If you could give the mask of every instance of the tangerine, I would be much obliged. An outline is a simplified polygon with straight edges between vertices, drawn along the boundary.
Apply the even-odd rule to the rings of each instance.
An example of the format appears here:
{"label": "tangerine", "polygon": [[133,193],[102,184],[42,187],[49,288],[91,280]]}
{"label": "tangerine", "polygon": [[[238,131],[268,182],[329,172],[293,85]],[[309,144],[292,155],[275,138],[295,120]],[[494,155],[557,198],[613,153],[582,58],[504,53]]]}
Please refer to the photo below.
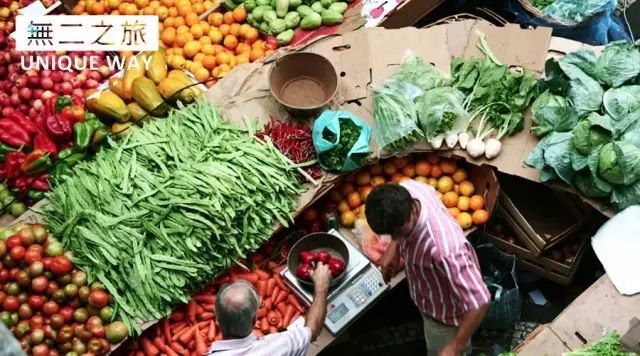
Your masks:
{"label": "tangerine", "polygon": [[457,166],[456,162],[450,159],[446,158],[440,161],[440,166],[444,174],[452,174],[457,170]]}
{"label": "tangerine", "polygon": [[457,209],[459,198],[457,194],[454,192],[450,191],[443,194],[443,201],[444,205],[448,208],[453,208],[455,207]]}
{"label": "tangerine", "polygon": [[472,220],[475,225],[481,225],[487,222],[489,218],[489,214],[486,210],[482,209],[481,209],[474,211],[472,215]]}
{"label": "tangerine", "polygon": [[418,161],[415,165],[415,170],[417,175],[426,177],[427,175],[428,177],[431,171],[431,165],[428,161],[420,160],[422,161]]}
{"label": "tangerine", "polygon": [[484,199],[479,195],[474,195],[470,197],[469,204],[470,209],[474,210],[479,210],[484,208]]}

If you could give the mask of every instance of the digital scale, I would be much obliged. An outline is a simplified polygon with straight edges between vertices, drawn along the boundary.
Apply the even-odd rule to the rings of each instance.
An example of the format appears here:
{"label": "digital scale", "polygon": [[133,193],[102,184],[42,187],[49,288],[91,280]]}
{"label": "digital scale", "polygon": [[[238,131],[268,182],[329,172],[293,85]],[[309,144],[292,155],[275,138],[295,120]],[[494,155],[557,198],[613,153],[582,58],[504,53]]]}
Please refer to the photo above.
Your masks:
{"label": "digital scale", "polygon": [[[390,288],[384,281],[381,272],[373,265],[369,259],[365,256],[335,229],[331,229],[328,233],[340,238],[346,245],[349,251],[349,263],[346,269],[343,281],[330,288],[327,299],[327,315],[325,321],[325,326],[335,336],[347,327],[363,313]],[[313,290],[301,284],[286,267],[281,273],[284,281],[292,290],[306,305],[310,306],[313,299]]]}

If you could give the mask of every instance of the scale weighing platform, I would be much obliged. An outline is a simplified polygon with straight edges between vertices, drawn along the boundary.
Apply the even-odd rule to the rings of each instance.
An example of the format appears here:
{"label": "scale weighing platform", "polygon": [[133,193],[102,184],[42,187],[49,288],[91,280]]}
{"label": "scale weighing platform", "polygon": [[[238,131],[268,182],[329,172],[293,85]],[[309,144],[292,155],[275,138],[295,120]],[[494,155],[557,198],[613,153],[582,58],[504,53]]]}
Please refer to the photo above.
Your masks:
{"label": "scale weighing platform", "polygon": [[[369,259],[365,256],[335,229],[331,229],[328,233],[338,237],[346,244],[349,252],[349,263],[345,271],[346,275],[341,283],[330,288],[327,300],[327,315],[325,321],[325,325],[332,334],[336,335],[346,328],[371,306],[378,299],[390,288],[384,281],[381,272],[373,265]],[[281,273],[284,281],[292,290],[306,305],[310,306],[313,299],[313,290],[302,285],[286,267]]]}

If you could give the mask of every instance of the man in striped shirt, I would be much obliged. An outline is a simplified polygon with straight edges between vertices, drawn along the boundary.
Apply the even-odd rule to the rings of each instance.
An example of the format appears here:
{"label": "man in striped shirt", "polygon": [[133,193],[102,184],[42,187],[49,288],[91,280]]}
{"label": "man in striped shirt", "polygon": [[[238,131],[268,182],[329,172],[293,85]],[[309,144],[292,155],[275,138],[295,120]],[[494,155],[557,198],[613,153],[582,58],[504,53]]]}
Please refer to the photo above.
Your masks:
{"label": "man in striped shirt", "polygon": [[224,356],[305,356],[310,343],[317,338],[324,324],[326,313],[326,301],[329,288],[330,272],[327,266],[319,262],[315,269],[309,272],[314,285],[314,299],[307,313],[304,327],[291,326],[286,331],[258,338],[252,333],[256,320],[256,316],[259,304],[257,294],[252,285],[243,281],[233,283],[223,288],[217,294],[215,310],[224,340],[214,342],[211,346],[207,355]]}
{"label": "man in striped shirt", "polygon": [[471,338],[486,313],[490,299],[490,294],[483,281],[475,253],[460,227],[437,196],[435,190],[429,185],[414,181],[406,181],[400,184],[382,184],[373,189],[366,202],[365,212],[368,223],[375,233],[391,235],[392,240],[380,263],[386,280],[398,271],[400,257],[404,258],[406,274],[411,297],[423,316],[425,337],[427,345],[428,355],[450,356],[464,354],[469,351]]}

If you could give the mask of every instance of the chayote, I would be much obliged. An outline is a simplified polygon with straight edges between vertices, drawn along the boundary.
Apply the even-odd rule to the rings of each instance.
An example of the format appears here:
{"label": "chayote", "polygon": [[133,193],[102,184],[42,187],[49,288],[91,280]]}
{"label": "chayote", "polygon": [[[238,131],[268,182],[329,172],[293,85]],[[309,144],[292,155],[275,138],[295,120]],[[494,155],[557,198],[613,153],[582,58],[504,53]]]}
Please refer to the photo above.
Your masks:
{"label": "chayote", "polygon": [[276,36],[276,38],[280,46],[285,46],[289,44],[293,38],[294,34],[294,33],[293,29],[289,29],[285,31],[284,31]]}
{"label": "chayote", "polygon": [[284,19],[287,25],[287,28],[292,29],[296,28],[299,24],[301,19],[299,14],[297,13],[299,12],[289,12],[285,17]]}
{"label": "chayote", "polygon": [[313,12],[303,18],[300,24],[300,28],[307,30],[312,30],[317,28],[321,26],[322,24],[322,19],[321,15],[315,12]]}
{"label": "chayote", "polygon": [[331,10],[323,10],[321,14],[322,24],[325,25],[334,25],[342,23],[344,19],[342,15],[338,12]]}
{"label": "chayote", "polygon": [[328,10],[336,11],[337,12],[341,14],[344,14],[348,9],[348,4],[345,2],[334,2],[336,3],[332,3],[328,8]]}

